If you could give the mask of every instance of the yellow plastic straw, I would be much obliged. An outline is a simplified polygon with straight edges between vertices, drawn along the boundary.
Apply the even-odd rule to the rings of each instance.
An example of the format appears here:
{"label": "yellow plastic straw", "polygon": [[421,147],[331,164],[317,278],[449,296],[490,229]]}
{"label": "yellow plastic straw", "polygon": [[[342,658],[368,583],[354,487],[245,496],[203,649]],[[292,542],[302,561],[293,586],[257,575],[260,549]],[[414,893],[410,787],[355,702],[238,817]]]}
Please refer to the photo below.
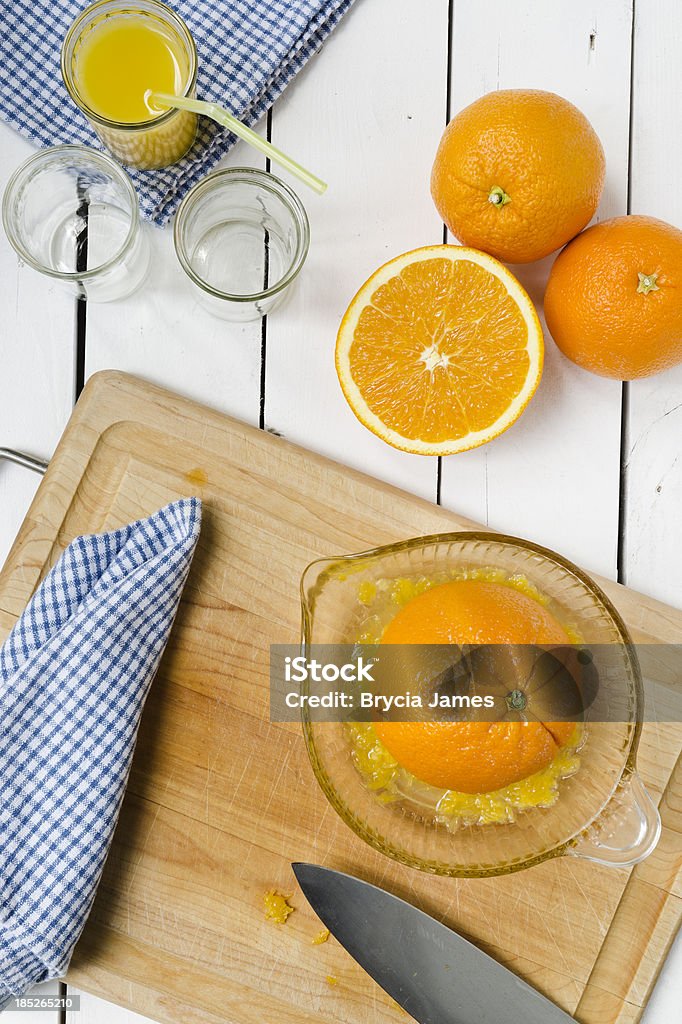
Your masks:
{"label": "yellow plastic straw", "polygon": [[241,122],[225,109],[214,103],[157,92],[148,95],[149,100],[163,106],[187,110],[210,118],[222,125],[291,173],[319,194],[323,194],[327,188],[327,184]]}

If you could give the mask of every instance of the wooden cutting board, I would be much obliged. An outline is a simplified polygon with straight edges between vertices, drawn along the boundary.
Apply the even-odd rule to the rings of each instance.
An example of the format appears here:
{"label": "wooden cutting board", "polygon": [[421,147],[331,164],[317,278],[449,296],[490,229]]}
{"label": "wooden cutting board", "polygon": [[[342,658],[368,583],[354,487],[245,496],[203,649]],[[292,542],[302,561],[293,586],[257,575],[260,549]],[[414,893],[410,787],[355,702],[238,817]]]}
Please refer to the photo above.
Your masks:
{"label": "wooden cutting board", "polygon": [[[174,632],[146,708],[126,801],[94,908],[69,972],[69,982],[157,1019],[185,1024],[321,1024],[387,1024],[408,1019],[335,942],[311,944],[321,927],[296,885],[289,862],[308,859],[354,873],[405,897],[470,938],[587,1024],[637,1022],[682,915],[682,726],[646,726],[639,759],[641,774],[660,804],[664,827],[660,845],[650,859],[630,872],[563,858],[508,877],[479,880],[439,879],[396,864],[365,846],[333,812],[315,782],[298,725],[271,724],[268,719],[268,645],[296,641],[299,634],[298,582],[304,566],[317,556],[351,552],[421,534],[475,527],[456,515],[131,377],[109,371],[92,378],[79,402],[0,577],[0,630],[6,634],[44,574],[75,535],[113,528],[151,512],[177,496],[199,494],[205,507],[202,537]],[[682,613],[602,580],[637,640],[682,642]],[[296,911],[283,927],[264,920],[263,893],[273,887],[290,894]]]}

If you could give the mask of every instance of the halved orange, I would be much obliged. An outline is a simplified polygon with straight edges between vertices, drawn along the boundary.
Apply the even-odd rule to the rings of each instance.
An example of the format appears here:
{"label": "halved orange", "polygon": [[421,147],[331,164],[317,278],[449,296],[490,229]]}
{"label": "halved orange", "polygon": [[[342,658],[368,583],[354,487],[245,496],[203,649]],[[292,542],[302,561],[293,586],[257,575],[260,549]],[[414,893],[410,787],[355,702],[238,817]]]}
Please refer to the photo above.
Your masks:
{"label": "halved orange", "polygon": [[[417,778],[433,786],[468,793],[481,793],[495,791],[522,780],[548,766],[575,731],[575,723],[564,721],[544,723],[530,718],[518,721],[375,721],[374,728],[380,740],[399,764]],[[448,644],[509,645],[507,668],[510,680],[524,677],[524,658],[528,656],[528,645],[567,645],[570,640],[562,625],[542,604],[508,584],[470,579],[453,581],[437,585],[408,601],[387,625],[381,639],[381,644]],[[516,644],[521,672],[517,678],[511,664]]]}
{"label": "halved orange", "polygon": [[357,418],[376,435],[400,450],[427,455],[447,455],[476,447],[498,436],[518,419],[535,391],[541,376],[544,350],[542,331],[533,303],[516,278],[497,259],[475,249],[438,244],[410,251],[381,266],[363,285],[350,304],[339,329],[336,348],[336,368],[344,394]]}

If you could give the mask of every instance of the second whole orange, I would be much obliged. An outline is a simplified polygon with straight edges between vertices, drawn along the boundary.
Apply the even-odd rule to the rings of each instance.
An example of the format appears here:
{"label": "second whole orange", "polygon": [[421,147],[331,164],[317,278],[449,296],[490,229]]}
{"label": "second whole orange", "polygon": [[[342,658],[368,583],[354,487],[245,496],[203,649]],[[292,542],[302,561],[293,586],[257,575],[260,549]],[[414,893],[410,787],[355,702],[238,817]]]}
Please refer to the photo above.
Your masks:
{"label": "second whole orange", "polygon": [[614,218],[589,228],[570,243],[556,259],[550,275],[545,296],[545,311],[548,328],[560,350],[576,364],[598,375],[624,380],[642,378],[665,370],[682,361],[682,230],[652,217],[633,215]]}
{"label": "second whole orange", "polygon": [[[380,740],[399,764],[418,779],[435,787],[467,793],[494,792],[528,777],[548,766],[574,733],[574,722],[547,722],[529,721],[480,721],[458,722],[443,721],[375,722],[374,727]],[[435,586],[409,601],[388,624],[380,642],[387,644],[540,644],[561,646],[570,643],[569,636],[555,617],[538,601],[510,585],[482,580],[460,580]]]}
{"label": "second whole orange", "polygon": [[597,209],[604,183],[605,159],[600,141],[587,118],[572,103],[554,93],[537,90],[517,89],[487,93],[462,110],[449,122],[438,147],[431,178],[431,192],[438,211],[450,230],[463,244],[478,248],[506,262],[525,263],[540,259],[566,244],[586,226]]}

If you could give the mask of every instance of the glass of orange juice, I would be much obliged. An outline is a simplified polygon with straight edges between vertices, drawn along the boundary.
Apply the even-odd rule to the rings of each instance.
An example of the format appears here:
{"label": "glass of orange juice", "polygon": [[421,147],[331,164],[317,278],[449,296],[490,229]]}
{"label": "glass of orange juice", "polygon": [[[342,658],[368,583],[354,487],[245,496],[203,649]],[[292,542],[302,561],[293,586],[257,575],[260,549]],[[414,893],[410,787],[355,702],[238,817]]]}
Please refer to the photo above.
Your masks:
{"label": "glass of orange juice", "polygon": [[184,21],[160,0],[98,0],[83,10],[71,26],[62,45],[61,70],[68,93],[88,119],[101,140],[113,155],[124,164],[141,169],[159,168],[175,163],[187,152],[196,137],[197,114],[174,109],[162,111],[154,109],[148,98],[151,92],[164,92],[179,96],[195,96],[197,55],[195,43]]}

